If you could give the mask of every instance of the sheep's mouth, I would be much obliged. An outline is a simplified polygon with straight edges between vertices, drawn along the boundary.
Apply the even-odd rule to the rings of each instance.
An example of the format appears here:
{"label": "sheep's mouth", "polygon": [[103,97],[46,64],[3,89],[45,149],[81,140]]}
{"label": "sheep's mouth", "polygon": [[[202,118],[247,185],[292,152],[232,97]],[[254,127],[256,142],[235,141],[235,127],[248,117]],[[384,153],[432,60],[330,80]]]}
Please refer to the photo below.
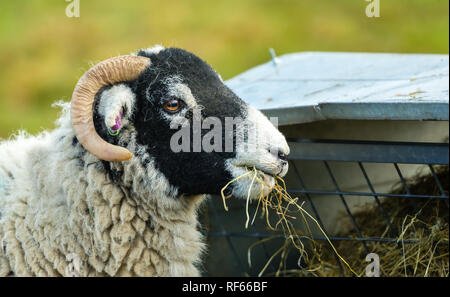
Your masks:
{"label": "sheep's mouth", "polygon": [[249,171],[256,170],[257,172],[257,174],[262,175],[259,177],[264,178],[271,178],[275,179],[278,175],[279,174],[275,174],[257,166],[241,165],[234,165],[234,166],[245,169],[245,170]]}
{"label": "sheep's mouth", "polygon": [[261,168],[257,166],[243,165],[232,165],[236,167],[248,172],[251,171],[256,170],[257,174],[258,177],[267,185],[272,185],[278,175],[268,171],[268,170]]}
{"label": "sheep's mouth", "polygon": [[[232,165],[232,174],[234,181],[228,186],[224,192],[224,196],[231,196],[237,197],[254,199],[258,199],[261,195],[266,196],[272,191],[275,186],[276,182],[276,175],[271,172],[264,170],[260,169],[255,166],[236,165]],[[254,179],[255,176],[253,172],[256,170],[256,178],[258,179]]]}
{"label": "sheep's mouth", "polygon": [[277,175],[255,167],[256,171],[257,169],[257,174],[261,176],[260,177],[264,182],[264,183],[268,185],[273,184],[275,180]]}
{"label": "sheep's mouth", "polygon": [[236,168],[239,171],[251,171],[256,170],[259,174],[263,174],[269,176],[273,178],[282,177],[287,173],[287,168],[288,168],[287,164],[280,163],[276,162],[270,163],[264,162],[264,164],[259,164],[259,162],[248,162],[236,160],[233,160],[228,163],[232,168]]}

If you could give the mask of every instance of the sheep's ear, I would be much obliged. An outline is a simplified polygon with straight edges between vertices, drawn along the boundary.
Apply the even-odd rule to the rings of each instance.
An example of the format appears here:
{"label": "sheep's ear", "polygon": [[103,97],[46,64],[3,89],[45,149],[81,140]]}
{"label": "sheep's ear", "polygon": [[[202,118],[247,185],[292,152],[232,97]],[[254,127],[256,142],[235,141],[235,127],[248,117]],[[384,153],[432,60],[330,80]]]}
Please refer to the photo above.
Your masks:
{"label": "sheep's ear", "polygon": [[129,119],[133,111],[135,103],[135,95],[131,89],[131,88],[124,84],[118,84],[102,92],[98,107],[98,113],[103,117],[104,123],[107,128],[110,135],[114,136],[119,134],[121,129],[128,124]]}

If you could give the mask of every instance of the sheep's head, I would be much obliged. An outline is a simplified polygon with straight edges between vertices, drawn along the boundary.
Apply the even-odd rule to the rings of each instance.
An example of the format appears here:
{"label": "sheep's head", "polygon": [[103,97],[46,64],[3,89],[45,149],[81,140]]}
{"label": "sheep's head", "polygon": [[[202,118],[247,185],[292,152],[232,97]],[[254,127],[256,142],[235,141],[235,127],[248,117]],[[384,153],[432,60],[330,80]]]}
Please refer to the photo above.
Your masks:
{"label": "sheep's head", "polygon": [[[105,61],[95,66],[82,77],[76,87],[72,99],[71,116],[75,134],[83,147],[98,158],[108,162],[127,162],[132,158],[145,168],[151,165],[166,181],[172,188],[171,194],[175,196],[205,194],[218,194],[225,184],[246,172],[246,167],[255,168],[265,173],[263,177],[266,185],[262,188],[255,185],[251,193],[255,198],[262,191],[268,193],[274,184],[273,175],[284,176],[289,168],[285,157],[289,154],[289,148],[284,137],[264,115],[241,100],[225,85],[219,75],[206,62],[182,49],[157,47],[140,51],[135,55],[117,57]],[[238,197],[246,197],[251,179],[242,179],[235,183],[228,193]]]}

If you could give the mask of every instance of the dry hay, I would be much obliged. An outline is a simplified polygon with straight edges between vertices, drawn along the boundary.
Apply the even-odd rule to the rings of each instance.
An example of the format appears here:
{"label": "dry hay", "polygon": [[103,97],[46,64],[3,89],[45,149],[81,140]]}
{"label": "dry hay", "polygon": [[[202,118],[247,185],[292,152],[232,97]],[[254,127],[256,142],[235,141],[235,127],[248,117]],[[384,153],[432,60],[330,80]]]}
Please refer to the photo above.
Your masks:
{"label": "dry hay", "polygon": [[[351,241],[337,241],[331,242],[316,220],[298,203],[298,198],[292,198],[286,191],[284,181],[276,176],[276,185],[270,195],[266,197],[259,197],[256,211],[251,219],[248,208],[249,196],[247,200],[246,217],[247,215],[246,227],[255,220],[258,210],[261,209],[261,215],[265,218],[268,228],[272,230],[282,230],[286,238],[285,243],[269,258],[259,275],[292,276],[342,276],[342,269],[337,265],[336,256],[340,259],[345,276],[364,276],[366,267],[369,263],[365,261],[367,253],[361,242]],[[448,207],[443,199],[427,199],[388,197],[382,203],[383,208],[388,212],[391,219],[391,224],[398,233],[398,241],[393,243],[379,242],[367,242],[366,245],[370,253],[377,253],[380,259],[380,276],[449,276],[449,227],[448,223],[449,211]],[[353,213],[357,224],[360,228],[363,237],[382,238],[388,238],[390,234],[386,223],[377,206]],[[419,195],[431,195],[440,196],[441,193],[432,175],[414,177],[406,182],[411,193]],[[449,183],[448,166],[437,167],[436,173],[447,195]],[[263,184],[262,173],[253,168],[239,178],[251,178],[253,183]],[[303,268],[291,270],[286,269],[288,255],[294,250],[298,253],[298,266]],[[315,224],[326,238],[325,242],[314,240],[309,223]],[[276,258],[280,259],[277,271],[270,274],[265,273],[268,266]],[[299,230],[294,228],[292,221],[299,218],[305,222],[306,230]],[[257,242],[248,248],[248,257],[250,266],[251,251],[255,246],[272,239],[268,238]],[[271,223],[269,214],[270,210],[278,215],[278,221]],[[335,235],[339,237],[356,237],[351,231]],[[392,193],[405,193],[400,184]],[[222,197],[226,208],[225,197],[222,190]],[[227,184],[223,190],[227,188],[236,179]]]}
{"label": "dry hay", "polygon": [[[380,276],[423,276],[437,276],[442,277],[449,276],[449,215],[448,200],[438,199],[428,199],[388,197],[382,203],[383,208],[388,212],[391,219],[391,224],[398,234],[398,241],[394,243],[376,242],[367,242],[367,246],[370,252],[378,254],[380,261]],[[387,225],[378,207],[374,206],[367,209],[354,213],[356,224],[360,227],[363,237],[382,238],[391,237]],[[361,243],[350,241],[336,242],[336,247],[349,262],[352,267],[361,275],[365,275],[365,269],[368,264],[365,260],[366,252]],[[427,175],[419,175],[406,181],[411,194],[440,196],[441,192],[432,174]],[[442,166],[436,169],[436,174],[447,196],[449,187],[449,166]],[[337,266],[328,264],[327,268],[320,272],[320,276],[337,276],[342,274]],[[333,263],[332,255],[328,253],[322,253],[322,260],[327,263]],[[401,194],[406,193],[400,183],[392,193]],[[349,237],[355,237],[349,231],[336,236]],[[345,275],[350,275],[349,271],[345,271]]]}

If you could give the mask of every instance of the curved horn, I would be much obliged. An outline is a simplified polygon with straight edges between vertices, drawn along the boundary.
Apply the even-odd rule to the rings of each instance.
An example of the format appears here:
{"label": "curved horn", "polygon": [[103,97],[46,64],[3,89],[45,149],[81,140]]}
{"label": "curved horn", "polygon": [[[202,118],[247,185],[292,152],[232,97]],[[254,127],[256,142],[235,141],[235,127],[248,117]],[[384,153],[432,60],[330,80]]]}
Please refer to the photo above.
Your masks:
{"label": "curved horn", "polygon": [[93,105],[95,96],[99,89],[107,85],[112,85],[118,82],[130,81],[136,79],[150,63],[150,59],[145,57],[128,55],[122,56],[114,57],[99,63],[86,72],[79,80],[74,90],[71,101],[71,119],[73,129],[78,140],[84,148],[99,159],[107,161],[123,161],[128,160],[134,156],[125,148],[111,144],[103,140],[98,134],[95,129],[93,119]]}

